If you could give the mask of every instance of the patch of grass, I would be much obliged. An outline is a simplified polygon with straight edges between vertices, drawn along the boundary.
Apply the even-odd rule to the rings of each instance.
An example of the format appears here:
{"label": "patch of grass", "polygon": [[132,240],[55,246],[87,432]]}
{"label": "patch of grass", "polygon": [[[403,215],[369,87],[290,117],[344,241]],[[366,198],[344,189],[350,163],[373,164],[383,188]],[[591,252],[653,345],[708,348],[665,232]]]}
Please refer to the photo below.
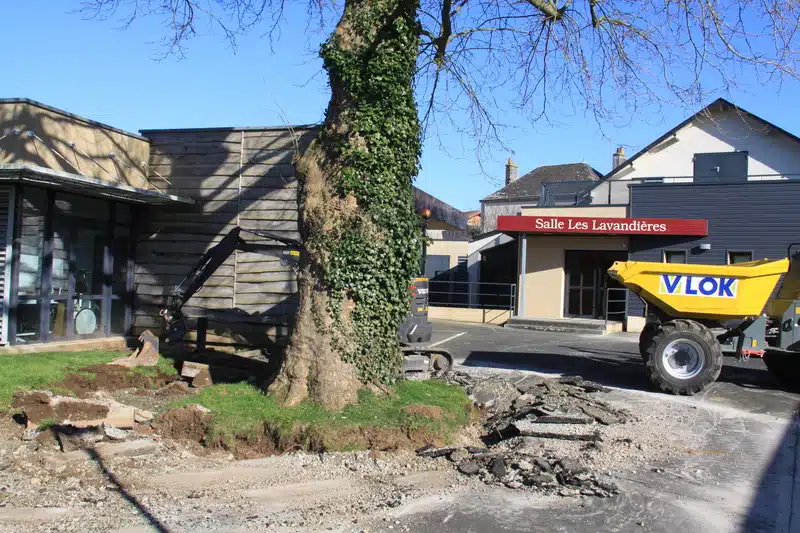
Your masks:
{"label": "patch of grass", "polygon": [[172,376],[179,374],[175,368],[175,361],[162,355],[158,359],[157,365],[154,367],[137,367],[133,368],[133,372],[140,374],[154,377],[161,374]]}
{"label": "patch of grass", "polygon": [[39,424],[37,429],[40,431],[43,431],[57,425],[57,421],[55,419],[49,418],[44,420]]}
{"label": "patch of grass", "polygon": [[88,351],[84,352],[55,352],[32,354],[24,354],[4,355],[0,356],[0,408],[10,405],[13,393],[19,390],[30,390],[40,388],[48,384],[62,380],[67,374],[72,373],[83,367],[106,363],[121,356],[121,352],[99,351]]}
{"label": "patch of grass", "polygon": [[[213,411],[214,419],[208,433],[213,438],[225,438],[253,435],[263,429],[265,421],[286,431],[299,426],[309,426],[324,430],[334,430],[338,428],[398,428],[409,431],[424,429],[448,439],[457,429],[470,423],[469,407],[470,403],[462,388],[432,380],[428,381],[404,381],[392,387],[391,394],[377,395],[367,390],[362,390],[359,395],[359,403],[346,407],[342,412],[331,412],[314,403],[306,402],[294,407],[281,407],[272,396],[263,394],[257,387],[247,383],[223,384],[206,387],[196,396],[178,401],[175,405],[199,403]],[[442,416],[436,419],[409,412],[403,408],[420,405],[439,407]]]}

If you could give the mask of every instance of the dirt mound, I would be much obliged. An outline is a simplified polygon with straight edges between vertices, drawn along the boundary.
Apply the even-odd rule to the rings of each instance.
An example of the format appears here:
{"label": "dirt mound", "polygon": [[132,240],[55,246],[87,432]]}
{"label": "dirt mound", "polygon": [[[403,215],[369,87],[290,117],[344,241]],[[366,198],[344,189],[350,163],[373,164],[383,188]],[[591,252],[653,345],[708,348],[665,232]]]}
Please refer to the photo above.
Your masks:
{"label": "dirt mound", "polygon": [[79,397],[86,397],[92,393],[101,390],[111,391],[130,388],[143,389],[156,389],[178,379],[174,376],[160,373],[154,377],[135,372],[125,367],[110,365],[94,365],[80,369],[80,373],[67,375],[62,381],[52,386],[68,389]]}
{"label": "dirt mound", "polygon": [[413,404],[403,408],[403,411],[409,414],[422,416],[434,420],[441,420],[443,417],[443,412],[441,408],[437,406],[433,406],[417,404]]}
{"label": "dirt mound", "polygon": [[153,422],[152,427],[156,432],[162,436],[176,440],[188,440],[201,443],[205,441],[208,430],[213,419],[213,415],[193,405],[191,406],[170,409],[161,415]]}
{"label": "dirt mound", "polygon": [[170,410],[158,417],[151,427],[162,436],[176,440],[197,442],[211,449],[223,449],[233,453],[237,459],[252,459],[294,451],[314,452],[318,453],[360,449],[384,451],[413,450],[425,445],[443,445],[442,436],[420,429],[411,431],[399,428],[365,427],[322,427],[297,424],[289,429],[270,422],[265,422],[259,431],[253,434],[241,434],[209,438],[209,431],[214,413],[206,413],[196,406],[189,406]]}
{"label": "dirt mound", "polygon": [[48,391],[21,391],[14,394],[12,402],[12,406],[23,411],[27,419],[35,423],[39,423],[49,420],[60,422],[64,420],[85,420],[102,419],[109,413],[109,407],[101,403],[65,397],[57,397]]}

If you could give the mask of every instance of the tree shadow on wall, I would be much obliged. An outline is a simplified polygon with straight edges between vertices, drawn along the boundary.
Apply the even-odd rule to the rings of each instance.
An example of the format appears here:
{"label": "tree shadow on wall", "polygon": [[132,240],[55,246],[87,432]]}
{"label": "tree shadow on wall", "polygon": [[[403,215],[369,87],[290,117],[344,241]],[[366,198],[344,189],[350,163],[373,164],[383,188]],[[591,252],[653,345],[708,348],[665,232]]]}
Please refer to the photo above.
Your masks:
{"label": "tree shadow on wall", "polygon": [[[151,171],[165,178],[164,185],[168,193],[193,198],[193,206],[145,207],[138,215],[135,334],[147,328],[162,334],[164,324],[157,312],[166,305],[166,296],[188,273],[201,256],[235,226],[248,230],[264,231],[299,240],[297,192],[294,163],[296,156],[304,151],[316,135],[316,128],[304,127],[293,130],[288,128],[255,130],[219,129],[142,132],[151,140]],[[208,347],[226,351],[260,349],[268,355],[269,364],[264,368],[247,370],[267,374],[274,371],[289,339],[298,302],[296,274],[292,268],[275,257],[240,251],[227,259],[183,308],[190,330],[188,341],[194,341],[198,318],[208,318]],[[242,237],[252,244],[281,244],[246,232]],[[197,360],[197,354],[186,352],[187,359]]]}

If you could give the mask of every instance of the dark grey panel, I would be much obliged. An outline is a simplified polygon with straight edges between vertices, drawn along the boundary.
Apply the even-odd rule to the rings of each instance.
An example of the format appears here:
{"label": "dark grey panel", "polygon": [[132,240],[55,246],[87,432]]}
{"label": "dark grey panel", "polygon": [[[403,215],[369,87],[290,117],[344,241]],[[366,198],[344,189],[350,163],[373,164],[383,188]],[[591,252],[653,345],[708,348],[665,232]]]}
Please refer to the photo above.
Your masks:
{"label": "dark grey panel", "polygon": [[[643,184],[631,186],[631,216],[639,218],[666,218],[707,219],[709,223],[709,236],[704,238],[688,237],[637,236],[630,237],[630,260],[661,262],[663,249],[686,249],[688,263],[727,264],[727,251],[752,251],[754,259],[779,259],[785,257],[790,243],[800,241],[800,181],[783,180],[779,181],[753,181],[738,183],[707,183]],[[629,314],[633,316],[643,316],[643,305],[635,295],[630,295]],[[702,251],[697,247],[701,243],[709,243],[712,250]]]}
{"label": "dark grey panel", "polygon": [[748,173],[748,152],[743,151],[739,152],[699,153],[694,154],[693,169],[695,180],[725,180],[746,181]]}

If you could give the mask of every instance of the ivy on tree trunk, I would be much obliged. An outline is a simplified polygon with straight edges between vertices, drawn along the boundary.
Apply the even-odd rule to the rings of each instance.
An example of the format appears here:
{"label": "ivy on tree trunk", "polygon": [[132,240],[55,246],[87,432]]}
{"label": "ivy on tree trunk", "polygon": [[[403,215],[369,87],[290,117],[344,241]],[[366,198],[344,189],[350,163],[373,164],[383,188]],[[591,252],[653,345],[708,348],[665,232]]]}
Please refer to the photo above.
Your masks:
{"label": "ivy on tree trunk", "polygon": [[285,404],[294,405],[308,398],[334,410],[356,401],[358,390],[365,384],[387,385],[400,377],[402,358],[397,338],[397,326],[404,318],[410,303],[409,282],[417,274],[422,245],[421,220],[414,207],[412,184],[417,173],[420,150],[420,125],[412,89],[420,31],[417,17],[419,0],[348,0],[334,32],[320,50],[329,77],[331,98],[319,136],[298,160],[300,223],[305,249],[299,272],[299,305],[295,329],[279,374],[270,389]]}

